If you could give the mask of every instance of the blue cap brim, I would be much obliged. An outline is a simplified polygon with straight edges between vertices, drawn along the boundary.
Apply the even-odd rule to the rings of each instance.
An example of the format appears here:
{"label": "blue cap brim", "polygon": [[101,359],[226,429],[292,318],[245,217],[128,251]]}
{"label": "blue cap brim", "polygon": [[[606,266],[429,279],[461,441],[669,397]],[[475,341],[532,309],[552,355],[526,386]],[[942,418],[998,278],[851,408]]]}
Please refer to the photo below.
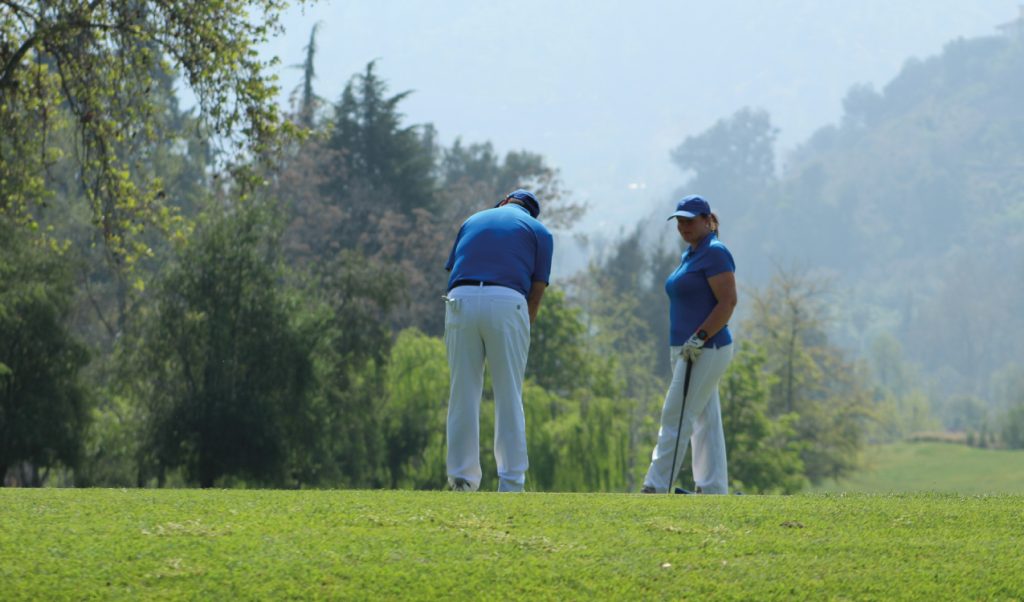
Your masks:
{"label": "blue cap brim", "polygon": [[681,217],[689,219],[693,219],[699,215],[690,212],[681,210],[675,212],[668,217],[667,220],[668,222],[674,218]]}

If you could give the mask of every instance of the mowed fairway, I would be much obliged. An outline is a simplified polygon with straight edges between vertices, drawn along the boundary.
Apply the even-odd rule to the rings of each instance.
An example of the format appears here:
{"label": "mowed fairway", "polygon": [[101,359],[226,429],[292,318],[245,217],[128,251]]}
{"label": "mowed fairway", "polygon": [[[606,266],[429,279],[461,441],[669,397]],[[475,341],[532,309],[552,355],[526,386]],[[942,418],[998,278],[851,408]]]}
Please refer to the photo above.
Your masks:
{"label": "mowed fairway", "polygon": [[1024,496],[965,497],[943,496],[804,495],[787,497],[608,494],[520,494],[371,491],[113,490],[0,490],[0,578],[3,599],[258,599],[317,598],[346,599],[520,599],[525,600],[648,599],[1024,599]]}
{"label": "mowed fairway", "polygon": [[902,443],[869,448],[866,454],[865,467],[849,477],[838,482],[828,482],[815,490],[821,492],[851,492],[872,493],[911,492],[932,492],[970,494],[1024,493],[1024,450],[995,450],[972,448],[961,444],[934,443]]}

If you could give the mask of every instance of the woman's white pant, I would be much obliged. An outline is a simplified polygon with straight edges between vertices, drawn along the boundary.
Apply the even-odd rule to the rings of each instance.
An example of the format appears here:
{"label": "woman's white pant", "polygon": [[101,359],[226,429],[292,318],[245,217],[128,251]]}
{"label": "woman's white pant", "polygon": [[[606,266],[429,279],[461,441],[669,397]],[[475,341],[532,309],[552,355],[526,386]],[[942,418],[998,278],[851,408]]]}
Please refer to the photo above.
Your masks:
{"label": "woman's white pant", "polygon": [[447,473],[450,483],[459,478],[466,480],[474,491],[479,488],[482,475],[479,446],[480,407],[484,381],[484,363],[485,357],[491,373],[495,403],[494,451],[499,479],[499,491],[522,491],[528,466],[524,413],[522,402],[522,388],[530,341],[530,324],[526,298],[517,291],[499,286],[461,286],[450,291],[446,299],[445,340],[450,371],[450,392],[447,420]]}
{"label": "woman's white pant", "polygon": [[[692,366],[688,393],[686,397],[682,426],[678,431],[687,362],[679,355],[682,346],[672,346],[673,375],[663,406],[657,444],[653,450],[651,463],[643,484],[660,493],[667,492],[674,481],[686,452],[688,441],[693,445],[693,474],[696,486],[704,493],[727,494],[728,490],[727,462],[718,388],[719,382],[732,358],[734,348],[731,344],[723,347],[704,350]],[[674,448],[676,452],[674,464],[676,474],[671,474]]]}

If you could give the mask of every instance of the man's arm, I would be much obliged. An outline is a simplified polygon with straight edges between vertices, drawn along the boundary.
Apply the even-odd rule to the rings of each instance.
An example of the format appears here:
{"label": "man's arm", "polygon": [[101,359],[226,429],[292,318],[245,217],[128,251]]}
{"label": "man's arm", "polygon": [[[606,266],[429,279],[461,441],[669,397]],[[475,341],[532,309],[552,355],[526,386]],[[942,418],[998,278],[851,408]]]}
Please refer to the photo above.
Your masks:
{"label": "man's arm", "polygon": [[449,272],[453,269],[456,257],[456,251],[463,232],[461,227],[453,244],[449,255],[445,265],[445,270]]}
{"label": "man's arm", "polygon": [[531,288],[527,297],[529,317],[531,325],[534,323],[540,306],[543,295],[548,285],[542,281],[535,281],[531,283]]}

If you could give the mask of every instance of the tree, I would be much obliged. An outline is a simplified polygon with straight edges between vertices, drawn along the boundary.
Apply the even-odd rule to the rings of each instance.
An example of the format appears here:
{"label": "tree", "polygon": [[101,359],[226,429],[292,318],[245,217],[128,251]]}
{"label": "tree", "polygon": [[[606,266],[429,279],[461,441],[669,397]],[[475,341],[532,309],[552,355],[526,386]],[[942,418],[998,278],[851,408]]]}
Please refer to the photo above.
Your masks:
{"label": "tree", "polygon": [[587,329],[580,308],[571,306],[562,290],[551,288],[546,295],[531,332],[531,342],[524,401],[530,450],[530,487],[536,490],[559,491],[624,491],[631,481],[633,464],[630,452],[633,401],[624,397],[617,358],[602,354]]}
{"label": "tree", "polygon": [[768,415],[769,390],[774,377],[763,369],[766,359],[763,351],[748,342],[742,342],[721,383],[722,417],[729,463],[729,474],[732,487],[750,493],[797,493],[807,484],[801,454],[808,443],[798,440],[795,425],[800,416],[794,414],[786,414],[773,418]]}
{"label": "tree", "polygon": [[1011,449],[1024,449],[1024,403],[1021,403],[1009,409],[1000,420],[1001,428],[1000,434],[1003,445]]}
{"label": "tree", "polygon": [[796,411],[807,394],[808,381],[818,378],[820,374],[814,353],[826,337],[823,297],[829,286],[824,282],[805,277],[795,270],[779,269],[768,286],[749,295],[753,308],[749,323],[754,340],[762,340],[770,359],[768,366],[779,376],[773,387],[771,413],[777,415]]}
{"label": "tree", "polygon": [[451,221],[460,222],[480,208],[481,203],[493,199],[495,203],[515,188],[527,188],[533,191],[543,203],[543,220],[550,228],[570,228],[585,210],[584,206],[571,201],[562,189],[557,169],[550,167],[541,155],[527,151],[510,151],[502,158],[498,156],[490,142],[464,145],[460,137],[456,139],[452,146],[442,151],[440,167],[445,215]]}
{"label": "tree", "polygon": [[671,152],[671,159],[680,169],[692,176],[686,184],[686,189],[706,195],[713,200],[719,200],[737,208],[736,214],[740,215],[742,209],[753,208],[766,200],[775,182],[774,145],[778,131],[772,124],[767,111],[744,108],[725,119],[721,119],[705,132],[688,138]]}
{"label": "tree", "polygon": [[[151,101],[158,107],[151,125],[155,135],[151,140],[135,140],[135,172],[159,177],[163,194],[179,210],[178,237],[170,238],[153,228],[140,233],[137,241],[145,245],[148,252],[128,270],[119,264],[93,222],[93,214],[82,198],[77,175],[67,160],[49,169],[48,180],[54,199],[39,216],[39,223],[53,241],[64,241],[64,258],[73,269],[75,289],[68,327],[89,347],[91,362],[82,372],[82,383],[90,392],[94,404],[83,458],[73,475],[77,485],[125,486],[138,484],[138,438],[141,411],[116,389],[115,381],[123,366],[113,349],[147,299],[146,283],[151,282],[191,229],[191,221],[211,194],[213,157],[211,142],[203,138],[197,119],[187,110],[180,109],[173,75],[160,71],[154,75]],[[74,153],[70,140],[53,141],[54,145]]]}
{"label": "tree", "polygon": [[295,118],[298,124],[308,130],[313,128],[316,122],[317,113],[323,104],[324,100],[314,92],[313,81],[316,77],[314,62],[317,50],[316,37],[321,23],[317,22],[311,30],[309,41],[306,47],[306,57],[302,64],[293,66],[301,69],[303,73],[302,81],[296,89],[292,91],[291,100],[292,104],[295,108]]}
{"label": "tree", "polygon": [[[403,282],[398,268],[367,259],[356,251],[347,250],[340,253],[330,262],[315,269],[313,282],[301,288],[318,300],[319,311],[311,326],[315,334],[316,403],[318,420],[325,427],[321,449],[313,456],[319,468],[307,478],[312,482],[332,482],[355,487],[397,486],[403,477],[400,467],[405,459],[397,451],[416,443],[396,437],[388,411],[392,378],[388,365],[396,361],[393,349],[394,335],[390,328],[390,315],[401,298]],[[400,420],[411,419],[402,413]]]}
{"label": "tree", "polygon": [[882,108],[882,98],[870,84],[853,85],[843,100],[844,115],[843,116],[844,126],[852,129],[863,128],[871,125],[880,117],[879,113]]}
{"label": "tree", "polygon": [[138,348],[127,356],[138,358],[133,387],[135,400],[148,408],[145,446],[159,477],[169,468],[182,467],[188,480],[209,488],[224,476],[270,485],[296,485],[303,468],[295,459],[307,457],[302,449],[318,444],[321,426],[311,404],[314,373],[311,355],[313,331],[299,329],[300,299],[282,289],[282,275],[267,218],[256,206],[212,218],[200,230],[195,241],[161,279],[153,307],[139,332]]}
{"label": "tree", "polygon": [[970,430],[975,431],[984,430],[988,422],[988,406],[985,401],[976,397],[967,395],[953,395],[946,400],[941,409],[941,417],[946,428],[951,431],[961,432]]}
{"label": "tree", "polygon": [[618,389],[612,378],[613,371],[609,369],[611,362],[599,356],[591,346],[581,315],[581,309],[569,306],[564,292],[553,287],[547,290],[535,324],[531,328],[531,339],[529,359],[526,375],[547,391],[560,396],[569,397],[580,391],[587,391],[596,396],[614,396]]}
{"label": "tree", "polygon": [[[322,192],[345,210],[346,218],[337,234],[345,248],[356,248],[372,253],[377,250],[374,224],[388,209],[406,216],[415,209],[433,209],[436,201],[433,173],[436,153],[433,126],[404,126],[398,106],[412,91],[387,96],[387,83],[377,75],[375,62],[370,62],[363,73],[352,78],[346,86],[336,107],[327,147],[342,152],[341,179],[331,180]],[[368,225],[371,236],[363,235]]]}
{"label": "tree", "polygon": [[42,486],[50,468],[57,466],[76,468],[81,458],[84,438],[89,419],[88,395],[78,380],[78,372],[88,361],[85,347],[71,336],[66,325],[72,292],[70,269],[63,257],[0,217],[0,367],[0,482],[9,469],[19,463],[29,463],[30,485]]}
{"label": "tree", "polygon": [[920,378],[917,370],[907,363],[900,342],[889,333],[877,337],[872,341],[868,361],[871,379],[875,384],[874,401],[877,419],[870,432],[872,443],[885,443],[900,440],[914,433],[939,429],[940,424],[934,417],[926,394],[918,385]]}
{"label": "tree", "polygon": [[[621,491],[627,489],[629,460],[629,416],[611,381],[614,369],[578,336],[582,331],[578,313],[564,305],[564,296],[556,289],[549,305],[547,295],[538,315],[534,337],[544,330],[550,334],[531,343],[530,366],[523,395],[530,463],[527,484],[532,491]],[[380,412],[388,448],[388,465],[393,487],[410,486],[427,490],[445,487],[445,422],[448,394],[448,369],[444,342],[409,328],[401,332],[392,350],[387,373],[387,401]],[[481,406],[481,451],[492,448],[494,408],[489,377],[486,378]],[[482,490],[490,490],[497,485],[493,455],[485,452],[480,456],[483,470]],[[542,387],[539,382],[548,383],[554,391]]]}
{"label": "tree", "polygon": [[[174,230],[174,215],[158,175],[137,172],[135,143],[154,140],[159,135],[152,126],[160,107],[153,94],[154,80],[161,73],[177,70],[195,95],[210,134],[226,142],[227,158],[261,156],[274,145],[281,132],[275,99],[276,89],[256,49],[280,29],[278,18],[286,3],[280,0],[243,0],[236,2],[209,3],[120,0],[107,2],[37,1],[0,3],[0,133],[0,181],[5,182],[0,211],[30,225],[51,194],[43,173],[61,159],[60,149],[54,147],[52,135],[66,126],[74,129],[77,142],[75,162],[98,228],[119,265],[128,266],[148,251],[139,237],[147,226]],[[235,174],[248,183],[244,162],[239,162]]]}
{"label": "tree", "polygon": [[768,406],[769,416],[777,418],[791,413],[800,416],[794,425],[798,439],[807,443],[801,454],[808,478],[816,483],[827,477],[839,478],[857,466],[859,451],[863,445],[868,422],[874,419],[870,390],[865,384],[865,372],[847,360],[844,353],[829,342],[825,327],[827,317],[823,300],[828,285],[793,270],[780,269],[764,289],[749,293],[752,312],[741,328],[765,353],[765,370],[775,375]]}
{"label": "tree", "polygon": [[401,331],[391,351],[391,358],[387,368],[386,402],[381,408],[382,427],[386,443],[386,463],[391,487],[411,486],[417,489],[442,489],[446,484],[446,416],[449,387],[449,376],[445,346],[442,340],[427,336],[415,329]]}
{"label": "tree", "polygon": [[643,229],[639,224],[634,231],[617,242],[606,257],[593,263],[585,276],[577,282],[577,297],[583,309],[588,333],[592,333],[591,343],[602,355],[614,359],[606,369],[621,383],[620,410],[629,416],[628,429],[629,435],[626,490],[633,490],[646,469],[650,451],[655,442],[659,413],[671,368],[668,358],[668,300],[663,287],[664,279],[679,260],[677,252],[656,248],[648,251],[643,243]]}
{"label": "tree", "polygon": [[447,150],[437,144],[433,125],[408,125],[400,108],[411,91],[391,94],[374,61],[350,80],[333,108],[333,119],[319,119],[315,109],[302,109],[310,102],[316,105],[312,85],[312,64],[316,48],[311,37],[305,64],[305,76],[295,120],[311,127],[308,137],[287,147],[281,172],[273,178],[275,194],[286,203],[288,224],[284,243],[289,256],[309,264],[323,263],[342,250],[353,250],[378,263],[398,266],[404,276],[407,295],[401,300],[401,310],[390,316],[395,332],[413,326],[430,335],[441,335],[444,315],[437,303],[448,277],[443,268],[460,223],[474,212],[492,207],[506,193],[520,186],[532,186],[542,197],[546,224],[568,226],[583,209],[564,198],[556,170],[548,166],[539,154],[515,150],[500,158],[489,143],[465,145],[459,139]]}
{"label": "tree", "polygon": [[527,437],[530,453],[530,467],[527,484],[532,491],[626,491],[632,489],[630,417],[622,400],[596,396],[586,391],[578,391],[570,397],[555,395],[529,381],[524,388],[524,404],[526,413]]}

